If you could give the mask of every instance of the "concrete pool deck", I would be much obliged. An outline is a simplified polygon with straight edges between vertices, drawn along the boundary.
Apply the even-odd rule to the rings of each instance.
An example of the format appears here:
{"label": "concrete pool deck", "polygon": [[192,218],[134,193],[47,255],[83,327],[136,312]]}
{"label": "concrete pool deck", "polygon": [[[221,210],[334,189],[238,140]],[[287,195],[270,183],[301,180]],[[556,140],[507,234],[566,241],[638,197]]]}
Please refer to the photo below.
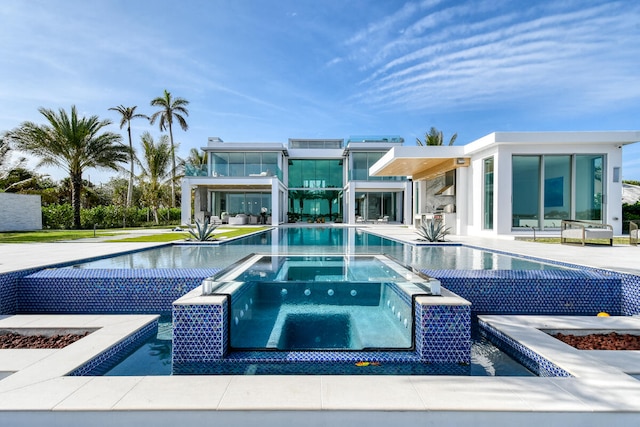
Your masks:
{"label": "concrete pool deck", "polygon": [[[640,317],[482,316],[492,325],[527,343],[575,376],[571,378],[549,377],[419,377],[395,376],[252,376],[70,377],[46,364],[59,359],[66,370],[87,360],[94,346],[81,340],[61,350],[0,350],[0,403],[0,426],[63,425],[67,426],[104,425],[242,425],[279,426],[296,422],[311,426],[397,425],[404,422],[422,425],[530,426],[547,425],[577,426],[602,425],[640,425],[640,381],[630,375],[640,372],[640,352],[611,353],[578,351],[551,338],[540,330],[555,329],[591,330],[620,329],[640,332]],[[555,245],[499,239],[459,238],[452,236],[449,240],[475,246],[640,275],[639,248],[628,246],[593,246]],[[151,247],[157,244],[80,242],[36,244],[0,244],[0,273]],[[78,324],[107,325],[111,316],[19,315],[0,317],[0,329],[17,325],[53,328]],[[404,241],[415,241],[415,232],[407,227],[375,225],[366,230]],[[114,315],[113,319],[129,324],[128,316]],[[123,329],[113,329],[115,335],[128,333]]]}

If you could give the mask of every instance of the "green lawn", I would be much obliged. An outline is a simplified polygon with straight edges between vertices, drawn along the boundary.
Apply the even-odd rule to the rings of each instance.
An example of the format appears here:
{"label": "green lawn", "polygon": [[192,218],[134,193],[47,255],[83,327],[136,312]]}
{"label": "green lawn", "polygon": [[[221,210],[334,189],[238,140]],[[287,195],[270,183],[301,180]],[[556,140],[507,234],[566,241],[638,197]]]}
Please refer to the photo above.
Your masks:
{"label": "green lawn", "polygon": [[[38,242],[52,242],[66,240],[74,240],[94,237],[94,230],[38,230],[40,231],[16,232],[0,232],[0,243],[15,243]],[[116,234],[109,230],[97,230],[95,235],[98,237],[115,235]]]}
{"label": "green lawn", "polygon": [[180,240],[184,240],[189,237],[188,233],[184,232],[168,232],[161,234],[155,234],[143,235],[135,237],[125,238],[119,238],[106,240],[106,242],[155,242],[159,243],[164,242],[170,242]]}
{"label": "green lawn", "polygon": [[[49,242],[63,241],[94,238],[94,230],[38,230],[40,231],[16,232],[0,232],[0,243],[26,243]],[[105,237],[114,236],[114,239],[104,240],[107,242],[169,242],[179,240],[184,240],[190,237],[188,231],[176,232],[169,231],[151,234],[128,238],[117,238],[122,233],[123,229],[117,229],[115,230],[96,230],[95,237]],[[236,228],[228,227],[220,227],[214,235],[219,239],[222,237],[226,239],[241,236],[263,230],[269,228],[262,226],[260,227],[240,227]]]}
{"label": "green lawn", "polygon": [[[107,242],[168,242],[187,239],[191,237],[189,233],[185,231],[186,232],[171,232],[127,238],[119,239],[111,239]],[[245,227],[235,228],[219,227],[214,234],[214,237],[218,240],[242,236],[267,229],[269,227]]]}

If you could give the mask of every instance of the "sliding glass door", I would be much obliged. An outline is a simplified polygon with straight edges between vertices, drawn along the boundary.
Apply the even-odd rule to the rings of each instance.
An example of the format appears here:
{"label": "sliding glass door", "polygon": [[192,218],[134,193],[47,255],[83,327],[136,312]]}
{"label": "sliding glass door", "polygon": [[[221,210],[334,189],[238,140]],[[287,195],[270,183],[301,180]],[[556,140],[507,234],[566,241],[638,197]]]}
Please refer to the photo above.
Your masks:
{"label": "sliding glass door", "polygon": [[603,162],[603,157],[599,155],[577,155],[576,158],[576,219],[595,221],[602,221],[603,217],[603,182],[602,178]]}
{"label": "sliding glass door", "polygon": [[512,227],[532,227],[539,228],[540,208],[540,156],[513,156],[512,163]]}
{"label": "sliding glass door", "polygon": [[493,199],[494,195],[494,158],[491,157],[484,160],[483,165],[484,186],[483,201],[483,212],[484,214],[483,229],[489,230],[493,229],[493,215],[494,203]]}
{"label": "sliding glass door", "polygon": [[512,228],[534,227],[539,229],[550,228],[548,229],[560,228],[562,219],[575,219],[601,222],[604,217],[604,195],[603,176],[604,155],[517,155],[512,157]]}

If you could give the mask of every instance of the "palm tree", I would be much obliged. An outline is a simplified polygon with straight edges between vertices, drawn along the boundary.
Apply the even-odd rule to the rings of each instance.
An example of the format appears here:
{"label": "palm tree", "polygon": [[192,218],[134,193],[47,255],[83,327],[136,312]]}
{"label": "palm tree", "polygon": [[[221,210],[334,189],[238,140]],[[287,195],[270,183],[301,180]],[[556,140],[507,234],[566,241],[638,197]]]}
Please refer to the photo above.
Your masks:
{"label": "palm tree", "polygon": [[156,224],[159,224],[158,209],[162,201],[166,199],[165,187],[172,175],[169,171],[172,151],[168,140],[167,135],[162,135],[157,143],[153,139],[149,132],[144,132],[141,137],[142,149],[142,160],[137,160],[142,172],[140,177],[142,181],[143,195],[149,205],[151,206]]}
{"label": "palm tree", "polygon": [[8,162],[10,157],[10,148],[9,144],[8,139],[6,141],[3,137],[3,139],[0,139],[0,171],[4,170],[4,165],[9,163]]}
{"label": "palm tree", "polygon": [[127,192],[126,206],[130,208],[133,194],[134,164],[135,160],[135,152],[132,145],[131,126],[131,120],[137,118],[142,118],[149,119],[149,117],[143,114],[135,113],[137,106],[127,107],[120,105],[121,106],[109,108],[111,110],[119,112],[121,116],[120,125],[120,129],[122,129],[126,123],[127,127],[130,153],[130,171]]}
{"label": "palm tree", "polygon": [[184,116],[188,116],[188,111],[186,107],[190,102],[182,98],[172,98],[171,93],[165,89],[163,96],[155,98],[151,102],[151,106],[158,107],[161,109],[153,114],[150,119],[151,124],[155,123],[159,118],[159,127],[161,131],[169,130],[169,134],[171,147],[172,171],[171,191],[172,207],[175,207],[176,200],[175,193],[176,168],[175,149],[172,127],[174,118],[177,120],[180,126],[184,131],[188,130],[188,125]]}
{"label": "palm tree", "polygon": [[80,220],[81,194],[83,186],[82,177],[83,172],[89,168],[107,168],[118,170],[118,164],[127,161],[129,154],[129,149],[121,143],[121,136],[111,132],[103,132],[103,128],[111,124],[111,120],[100,120],[98,116],[84,117],[78,117],[76,107],[72,106],[70,115],[61,107],[57,113],[50,109],[41,108],[37,110],[48,120],[48,125],[41,125],[31,122],[24,122],[17,128],[7,133],[9,140],[14,142],[17,149],[34,154],[41,158],[40,165],[54,165],[64,168],[68,171],[72,186],[72,202],[74,213],[74,228],[81,228]]}
{"label": "palm tree", "polygon": [[[422,146],[426,145],[427,146],[442,146],[444,141],[443,136],[443,131],[438,131],[435,127],[431,127],[430,131],[427,133],[425,133],[425,138],[424,144],[418,137],[416,140],[417,145]],[[450,139],[448,145],[452,146],[457,138],[457,133],[454,133]]]}

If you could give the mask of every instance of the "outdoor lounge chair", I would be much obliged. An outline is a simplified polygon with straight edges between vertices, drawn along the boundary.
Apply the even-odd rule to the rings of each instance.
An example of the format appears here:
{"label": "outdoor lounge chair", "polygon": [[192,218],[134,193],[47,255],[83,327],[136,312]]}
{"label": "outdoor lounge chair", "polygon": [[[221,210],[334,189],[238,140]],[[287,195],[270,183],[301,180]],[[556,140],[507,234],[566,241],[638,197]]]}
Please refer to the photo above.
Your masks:
{"label": "outdoor lounge chair", "polygon": [[636,246],[638,245],[639,229],[639,225],[640,221],[630,221],[629,229],[630,241],[630,245]]}
{"label": "outdoor lounge chair", "polygon": [[579,240],[583,247],[588,239],[608,239],[611,247],[613,244],[613,230],[612,225],[593,222],[576,220],[562,220],[561,225],[561,243],[563,244],[568,243],[566,239]]}

